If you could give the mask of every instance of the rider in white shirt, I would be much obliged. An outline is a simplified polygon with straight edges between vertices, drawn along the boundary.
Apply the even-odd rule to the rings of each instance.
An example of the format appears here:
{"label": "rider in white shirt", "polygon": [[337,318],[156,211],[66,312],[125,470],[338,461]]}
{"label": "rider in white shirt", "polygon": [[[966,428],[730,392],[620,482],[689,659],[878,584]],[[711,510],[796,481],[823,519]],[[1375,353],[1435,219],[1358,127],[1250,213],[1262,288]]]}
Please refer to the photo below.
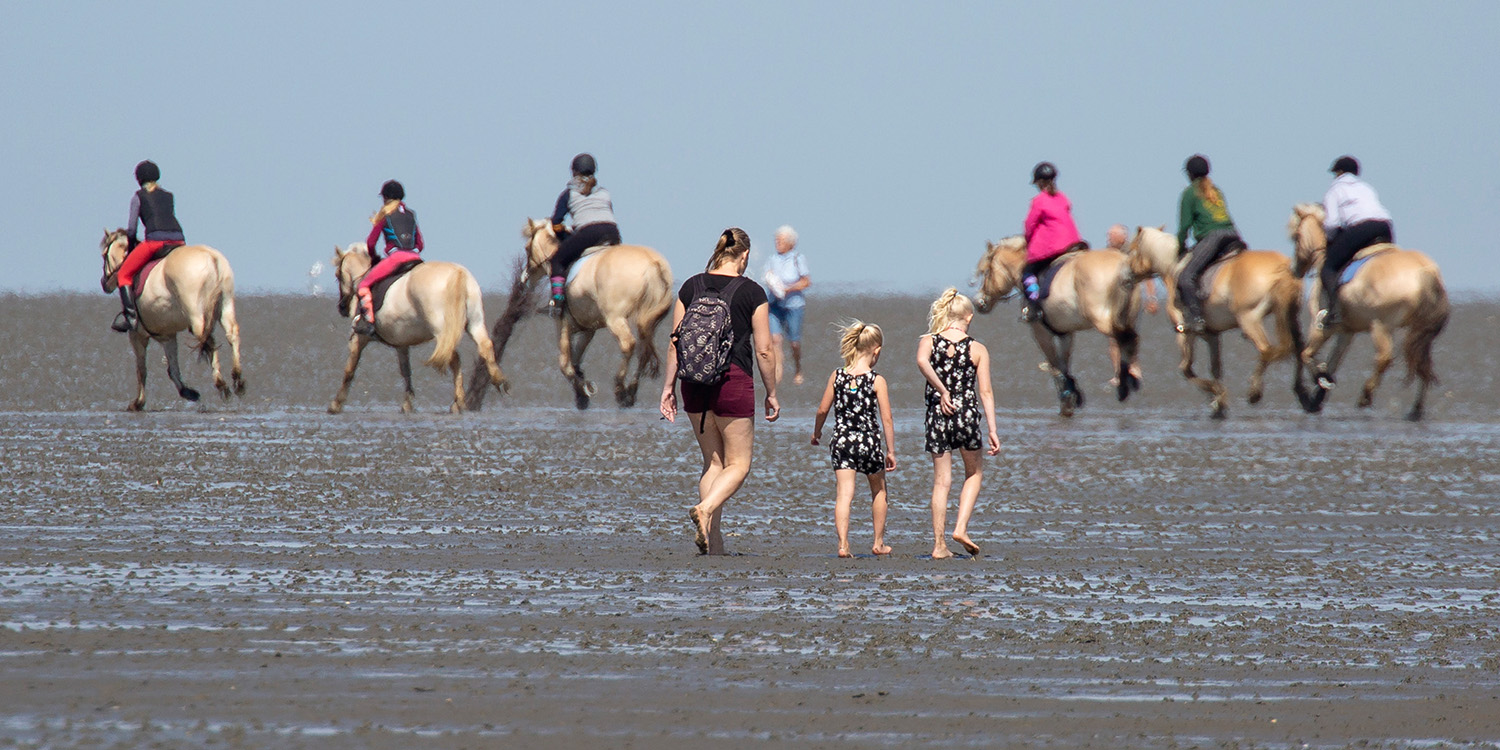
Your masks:
{"label": "rider in white shirt", "polygon": [[1337,323],[1337,294],[1343,270],[1360,250],[1375,244],[1394,241],[1394,234],[1389,213],[1381,203],[1374,189],[1358,178],[1360,167],[1354,156],[1338,157],[1330,169],[1336,176],[1323,201],[1325,213],[1324,227],[1327,234],[1327,244],[1320,279],[1323,297],[1316,324],[1321,328],[1327,328]]}

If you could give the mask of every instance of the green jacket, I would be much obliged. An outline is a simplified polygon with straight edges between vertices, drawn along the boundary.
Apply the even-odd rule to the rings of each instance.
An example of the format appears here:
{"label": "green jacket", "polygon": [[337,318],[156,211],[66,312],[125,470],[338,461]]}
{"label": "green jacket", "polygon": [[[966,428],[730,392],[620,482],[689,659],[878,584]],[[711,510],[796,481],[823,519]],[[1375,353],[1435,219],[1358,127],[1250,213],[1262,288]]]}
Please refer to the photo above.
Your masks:
{"label": "green jacket", "polygon": [[1180,251],[1187,250],[1187,239],[1190,229],[1196,241],[1200,241],[1210,232],[1225,229],[1234,230],[1234,224],[1227,210],[1227,205],[1221,189],[1215,188],[1219,193],[1219,200],[1212,202],[1206,201],[1199,197],[1194,185],[1190,185],[1182,191],[1180,199],[1179,224],[1177,235]]}

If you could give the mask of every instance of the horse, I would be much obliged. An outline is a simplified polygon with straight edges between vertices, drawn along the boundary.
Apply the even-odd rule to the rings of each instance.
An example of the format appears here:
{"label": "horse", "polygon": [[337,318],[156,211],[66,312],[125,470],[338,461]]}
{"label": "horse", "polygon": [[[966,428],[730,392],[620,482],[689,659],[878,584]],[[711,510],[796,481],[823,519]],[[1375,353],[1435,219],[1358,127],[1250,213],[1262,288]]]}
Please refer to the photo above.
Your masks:
{"label": "horse", "polygon": [[[403,413],[412,412],[413,392],[409,348],[436,339],[436,348],[425,364],[439,370],[448,369],[452,375],[455,396],[449,411],[457,414],[464,410],[462,378],[457,346],[465,331],[476,344],[478,355],[498,391],[505,392],[509,387],[498,365],[485,325],[479,283],[466,268],[452,262],[423,262],[393,282],[386,293],[383,305],[376,313],[375,326],[379,341],[395,348],[404,386]],[[355,293],[358,281],[368,272],[372,264],[366,245],[356,241],[343,250],[335,246],[336,255],[332,261],[339,286],[338,311],[347,318],[357,314]],[[333,415],[341,412],[364,348],[374,339],[351,331],[349,354],[340,387],[327,411]]]}
{"label": "horse", "polygon": [[[1124,254],[1113,249],[1082,252],[1062,263],[1051,284],[1051,292],[1043,303],[1043,316],[1031,325],[1032,333],[1046,360],[1058,390],[1061,416],[1068,417],[1084,402],[1083,394],[1069,370],[1074,332],[1095,329],[1110,340],[1119,401],[1125,401],[1139,387],[1138,342],[1135,325],[1140,305]],[[975,283],[981,286],[975,301],[979,313],[988,313],[999,300],[1020,289],[1022,269],[1026,260],[1026,243],[1023,237],[1012,236],[995,243],[986,243],[987,249],[976,269]]]}
{"label": "horse", "polygon": [[[1211,266],[1212,277],[1203,308],[1207,330],[1202,335],[1185,330],[1182,311],[1177,304],[1177,279],[1182,267],[1177,238],[1158,227],[1139,227],[1125,248],[1133,275],[1140,280],[1153,275],[1161,276],[1168,291],[1167,312],[1177,331],[1182,360],[1179,369],[1183,376],[1210,396],[1211,415],[1217,419],[1226,416],[1228,391],[1222,383],[1220,333],[1237,328],[1255,346],[1259,357],[1250,378],[1247,402],[1253,406],[1263,398],[1263,375],[1268,366],[1299,352],[1304,344],[1298,320],[1302,289],[1301,278],[1292,272],[1290,260],[1281,253],[1265,250],[1244,250]],[[1212,378],[1198,377],[1193,369],[1195,341],[1201,336],[1207,343]],[[1297,358],[1292,390],[1305,408],[1308,396],[1302,382],[1302,362]],[[1273,344],[1264,326],[1267,315],[1273,318],[1277,339]]]}
{"label": "horse", "polygon": [[[597,331],[606,328],[617,338],[622,359],[614,381],[614,394],[619,407],[633,407],[642,373],[649,377],[660,376],[661,363],[654,341],[656,329],[673,307],[673,277],[666,259],[649,247],[625,244],[605,247],[579,261],[577,272],[567,284],[565,313],[558,319],[559,369],[574,390],[576,408],[586,409],[597,388],[586,377],[581,366],[582,356]],[[536,284],[548,275],[550,259],[560,245],[549,221],[528,219],[523,231],[529,284]],[[638,357],[636,369],[631,373],[631,358]]]}
{"label": "horse", "polygon": [[[1437,265],[1426,254],[1385,244],[1362,250],[1355,259],[1368,258],[1338,290],[1340,321],[1329,330],[1313,329],[1300,355],[1301,362],[1314,372],[1317,389],[1306,409],[1316,414],[1334,383],[1333,377],[1355,334],[1368,331],[1375,346],[1374,370],[1364,385],[1357,406],[1371,407],[1375,390],[1393,360],[1395,330],[1407,328],[1403,348],[1407,371],[1405,384],[1420,380],[1417,396],[1405,418],[1413,422],[1422,419],[1428,386],[1438,382],[1432,363],[1432,345],[1449,320],[1450,303]],[[1323,224],[1325,217],[1323,206],[1314,203],[1295,205],[1287,229],[1295,245],[1296,265],[1294,271],[1299,277],[1311,271],[1315,275],[1308,308],[1315,312],[1321,297],[1321,281],[1315,276],[1321,269],[1327,244]],[[1335,338],[1334,351],[1325,363],[1314,363],[1318,353],[1330,336]]]}
{"label": "horse", "polygon": [[[188,329],[195,341],[194,346],[201,359],[211,362],[215,388],[223,399],[244,394],[246,385],[241,366],[239,329],[235,312],[233,273],[227,260],[219,251],[203,245],[184,245],[173,249],[149,276],[136,275],[139,324],[128,336],[136,358],[137,394],[127,407],[127,411],[140,411],[146,402],[147,347],[150,340],[157,340],[164,351],[170,379],[182,398],[196,403],[201,395],[182,381],[177,354],[177,333]],[[101,285],[106,293],[113,293],[118,287],[117,272],[128,251],[129,236],[124,229],[105,232],[100,245],[103,265]],[[216,325],[222,328],[232,352],[232,389],[221,374],[219,348],[213,332]]]}

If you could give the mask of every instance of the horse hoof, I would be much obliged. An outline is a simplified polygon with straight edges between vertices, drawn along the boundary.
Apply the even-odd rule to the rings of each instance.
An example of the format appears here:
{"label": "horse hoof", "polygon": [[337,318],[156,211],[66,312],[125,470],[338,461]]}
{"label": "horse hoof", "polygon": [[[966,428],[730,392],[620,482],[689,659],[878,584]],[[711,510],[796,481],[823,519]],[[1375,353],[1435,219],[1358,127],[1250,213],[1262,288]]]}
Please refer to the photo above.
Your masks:
{"label": "horse hoof", "polygon": [[1414,408],[1405,415],[1405,420],[1411,422],[1417,422],[1422,420],[1424,413],[1422,408]]}
{"label": "horse hoof", "polygon": [[1216,420],[1224,420],[1227,416],[1227,409],[1223,403],[1217,403],[1213,405],[1211,413],[1211,419]]}
{"label": "horse hoof", "polygon": [[584,395],[590,398],[597,394],[597,386],[592,382],[585,382],[583,389]]}
{"label": "horse hoof", "polygon": [[579,410],[585,410],[589,408],[590,402],[590,398],[587,394],[581,393],[575,393],[575,407]]}
{"label": "horse hoof", "polygon": [[1257,405],[1262,399],[1264,395],[1260,392],[1253,392],[1247,396],[1247,403],[1250,405]]}
{"label": "horse hoof", "polygon": [[334,415],[340,414],[342,411],[342,404],[334,403],[329,405],[327,409],[327,413]]}
{"label": "horse hoof", "polygon": [[133,402],[127,405],[127,412],[139,412],[143,410],[143,402]]}
{"label": "horse hoof", "polygon": [[179,395],[186,400],[193,402],[197,402],[200,398],[200,393],[192,388],[185,387],[179,390]]}

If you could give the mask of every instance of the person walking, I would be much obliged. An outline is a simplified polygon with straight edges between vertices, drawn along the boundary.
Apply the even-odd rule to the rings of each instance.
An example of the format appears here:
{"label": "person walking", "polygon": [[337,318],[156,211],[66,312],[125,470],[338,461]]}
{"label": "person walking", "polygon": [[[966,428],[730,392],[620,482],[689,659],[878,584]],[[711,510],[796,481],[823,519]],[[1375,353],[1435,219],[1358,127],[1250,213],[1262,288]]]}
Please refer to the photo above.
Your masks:
{"label": "person walking", "polygon": [[793,384],[801,385],[804,381],[801,363],[801,342],[806,300],[803,293],[811,284],[806,260],[803,254],[797,250],[798,234],[792,227],[784,225],[776,230],[775,237],[776,254],[770,258],[763,278],[770,296],[769,307],[772,340],[777,353],[776,371],[779,382],[783,374],[783,342],[789,342],[794,365]]}
{"label": "person walking", "polygon": [[837,555],[842,558],[852,557],[848,536],[857,473],[866,475],[872,496],[873,554],[890,555],[891,549],[884,541],[887,507],[886,472],[896,470],[894,427],[886,379],[873,370],[883,346],[883,334],[879,326],[855,320],[843,328],[840,344],[844,365],[830,376],[815,419],[811,442],[815,446],[820,444],[825,421],[831,410],[836,418],[830,452],[835,475],[835,529],[838,539]]}

